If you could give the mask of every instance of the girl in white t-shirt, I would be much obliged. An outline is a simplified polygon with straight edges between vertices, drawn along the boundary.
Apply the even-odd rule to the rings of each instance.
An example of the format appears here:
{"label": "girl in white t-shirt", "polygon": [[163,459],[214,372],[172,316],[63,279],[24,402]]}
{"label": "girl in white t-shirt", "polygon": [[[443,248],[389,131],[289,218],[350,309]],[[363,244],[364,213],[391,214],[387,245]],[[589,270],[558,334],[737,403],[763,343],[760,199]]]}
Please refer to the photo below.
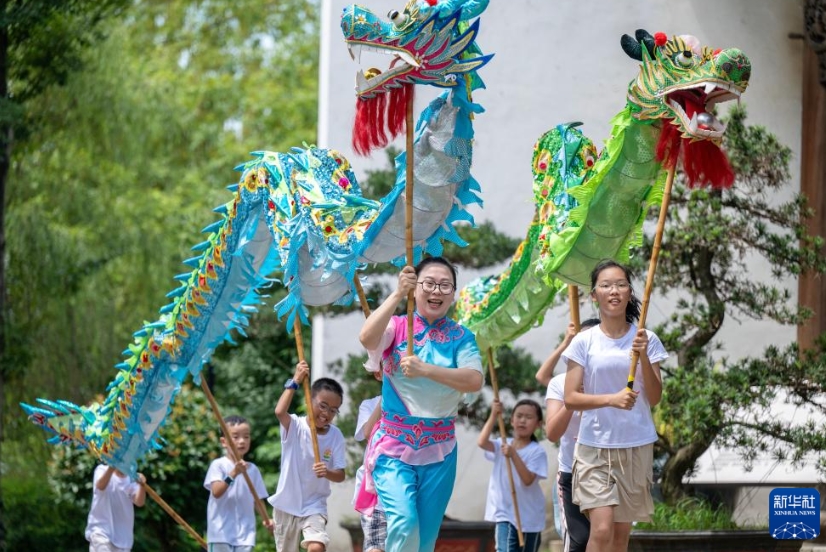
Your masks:
{"label": "girl in white t-shirt", "polygon": [[[659,402],[662,394],[662,382],[659,363],[668,356],[660,340],[653,332],[637,328],[634,322],[639,319],[640,304],[631,286],[631,276],[627,268],[613,261],[601,261],[591,273],[591,297],[598,305],[601,323],[577,335],[563,354],[567,364],[564,401],[566,408],[582,411],[581,425],[573,463],[573,499],[590,518],[591,528],[587,550],[591,552],[627,550],[632,523],[636,521],[648,521],[654,509],[650,491],[652,480],[653,443],[658,439],[650,409]],[[639,354],[634,390],[626,387],[632,351]]]}
{"label": "girl in white t-shirt", "polygon": [[[510,419],[514,437],[503,444],[498,440],[490,440],[494,424],[502,410],[500,401],[494,400],[489,418],[480,433],[476,444],[485,451],[485,457],[494,463],[488,489],[485,520],[496,522],[495,539],[497,552],[536,552],[540,546],[541,533],[545,526],[545,498],[538,481],[547,478],[548,462],[546,452],[538,442],[535,434],[542,424],[542,408],[536,401],[524,399],[517,402]],[[517,523],[505,457],[510,460],[525,547],[519,547]]]}

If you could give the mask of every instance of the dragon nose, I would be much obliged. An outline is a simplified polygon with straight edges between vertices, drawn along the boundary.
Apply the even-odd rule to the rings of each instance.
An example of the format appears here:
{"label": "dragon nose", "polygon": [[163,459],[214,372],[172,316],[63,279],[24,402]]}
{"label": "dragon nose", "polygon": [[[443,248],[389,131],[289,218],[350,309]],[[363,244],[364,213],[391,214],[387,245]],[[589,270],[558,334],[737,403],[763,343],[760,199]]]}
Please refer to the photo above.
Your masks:
{"label": "dragon nose", "polygon": [[748,82],[751,74],[751,66],[749,58],[739,49],[726,49],[719,53],[715,61],[716,65],[725,73],[728,79],[734,82]]}

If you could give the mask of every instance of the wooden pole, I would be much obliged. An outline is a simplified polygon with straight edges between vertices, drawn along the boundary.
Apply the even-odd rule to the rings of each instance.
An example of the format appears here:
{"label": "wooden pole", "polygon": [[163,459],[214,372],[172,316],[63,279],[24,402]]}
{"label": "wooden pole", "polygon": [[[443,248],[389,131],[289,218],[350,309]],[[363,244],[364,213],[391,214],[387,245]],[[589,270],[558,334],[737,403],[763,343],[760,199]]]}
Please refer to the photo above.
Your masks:
{"label": "wooden pole", "polygon": [[[674,165],[669,168],[665,185],[663,195],[651,256],[648,269],[645,287],[642,302],[638,328],[645,328],[648,307],[651,294],[653,290],[653,283],[666,220],[667,212],[670,201],[671,192],[676,171],[676,160]],[[639,352],[633,351],[627,384],[628,390],[633,390],[636,373],[637,365],[639,361]]]}
{"label": "wooden pole", "polygon": [[[405,199],[405,230],[406,252],[406,261],[409,266],[414,266],[413,249],[413,219],[414,153],[414,125],[413,121],[414,95],[411,89],[406,108],[406,164]],[[414,340],[414,290],[408,293],[407,308],[407,355],[412,356],[414,352],[413,348]]]}
{"label": "wooden pole", "polygon": [[[511,466],[511,461],[509,457],[505,457],[506,467],[508,475],[517,526],[519,546],[524,548],[524,536],[522,531],[521,520],[518,505],[514,478]],[[499,394],[498,385],[494,363],[493,349],[488,347],[488,358],[490,378],[495,400],[499,401]],[[498,422],[502,444],[506,444],[506,434],[504,418],[500,411],[498,418]]]}
{"label": "wooden pole", "polygon": [[[314,412],[312,406],[312,397],[309,379],[309,374],[303,381],[303,388],[308,416],[308,424],[310,428],[313,447],[314,457],[315,464],[321,462]],[[294,324],[294,332],[296,345],[298,356],[300,362],[305,360],[302,334],[301,327],[301,323],[297,315]]]}
{"label": "wooden pole", "polygon": [[575,330],[578,334],[580,328],[579,294],[578,286],[569,284],[568,287],[570,311],[571,313],[571,320],[575,326]]}
{"label": "wooden pole", "polygon": [[147,494],[189,534],[191,536],[197,541],[202,548],[207,549],[208,547],[207,543],[202,536],[197,533],[184,519],[179,516],[176,511],[163,500],[149,484],[145,482],[141,484],[144,488]]}
{"label": "wooden pole", "polygon": [[370,316],[371,310],[367,301],[365,293],[362,285],[357,274],[354,277],[354,284],[361,307],[364,314],[366,318]]}
{"label": "wooden pole", "polygon": [[[216,401],[204,377],[201,377],[201,386],[207,399],[211,406],[214,416],[218,421],[233,459],[237,460],[240,456],[238,452],[229,430],[222,416]],[[271,519],[252,482],[246,471],[241,472],[254,498],[256,508],[263,519]]]}

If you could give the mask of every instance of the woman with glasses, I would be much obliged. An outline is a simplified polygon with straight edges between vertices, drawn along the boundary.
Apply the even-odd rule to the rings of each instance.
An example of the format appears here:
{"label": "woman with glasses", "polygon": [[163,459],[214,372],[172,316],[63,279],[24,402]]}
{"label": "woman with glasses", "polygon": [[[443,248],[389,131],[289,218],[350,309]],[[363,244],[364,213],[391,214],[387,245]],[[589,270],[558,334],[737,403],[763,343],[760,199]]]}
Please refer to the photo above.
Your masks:
{"label": "woman with glasses", "polygon": [[[633,521],[649,521],[654,508],[650,490],[652,479],[653,443],[658,439],[650,409],[659,402],[662,394],[662,382],[659,364],[668,356],[659,338],[652,332],[635,326],[640,314],[640,302],[634,294],[629,269],[609,259],[601,262],[591,272],[591,296],[599,308],[599,324],[576,335],[563,355],[568,367],[565,382],[564,402],[567,409],[582,411],[581,424],[573,462],[573,500],[590,519],[590,535],[586,551],[591,552],[626,550]],[[626,387],[632,352],[640,354],[634,390]]]}
{"label": "woman with glasses", "polygon": [[[429,552],[434,550],[441,522],[454,486],[457,456],[454,423],[459,404],[467,393],[479,392],[483,384],[482,360],[473,334],[466,328],[445,316],[453,302],[456,285],[456,270],[448,261],[439,257],[425,258],[416,268],[406,266],[399,274],[397,288],[366,320],[359,337],[362,344],[371,354],[368,370],[383,369],[382,414],[378,428],[370,442],[365,459],[366,472],[355,508],[368,515],[377,496],[387,514],[387,552]],[[414,291],[415,306],[413,355],[407,355],[407,316],[393,316],[396,307],[407,298],[409,291]]]}

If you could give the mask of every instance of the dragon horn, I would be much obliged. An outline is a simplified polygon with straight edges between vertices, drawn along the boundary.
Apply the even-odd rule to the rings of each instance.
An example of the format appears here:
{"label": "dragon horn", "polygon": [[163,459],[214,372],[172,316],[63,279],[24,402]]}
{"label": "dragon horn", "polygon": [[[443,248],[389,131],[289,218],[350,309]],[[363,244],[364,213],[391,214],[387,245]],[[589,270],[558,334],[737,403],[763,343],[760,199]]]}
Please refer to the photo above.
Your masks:
{"label": "dragon horn", "polygon": [[634,38],[625,33],[621,38],[620,43],[622,48],[629,57],[638,61],[642,61],[642,48],[640,43]]}
{"label": "dragon horn", "polygon": [[638,29],[635,33],[636,38],[639,43],[646,46],[645,47],[652,58],[654,56],[655,42],[654,37],[647,31],[643,29]]}

